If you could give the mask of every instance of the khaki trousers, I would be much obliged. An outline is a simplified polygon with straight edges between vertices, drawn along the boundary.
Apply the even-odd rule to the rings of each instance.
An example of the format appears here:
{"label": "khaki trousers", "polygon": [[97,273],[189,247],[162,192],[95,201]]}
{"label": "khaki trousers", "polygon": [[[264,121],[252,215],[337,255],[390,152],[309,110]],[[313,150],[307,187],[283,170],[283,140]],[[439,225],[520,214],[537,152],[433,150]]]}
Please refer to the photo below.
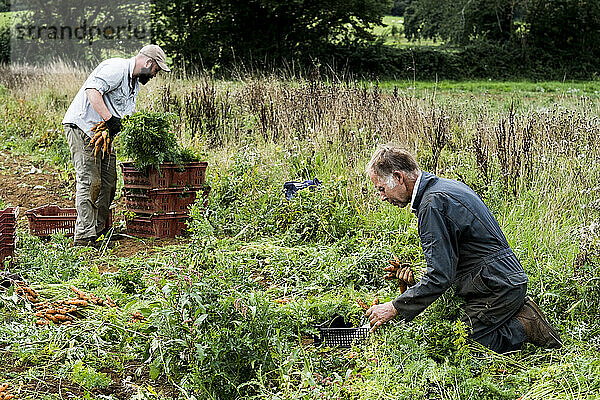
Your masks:
{"label": "khaki trousers", "polygon": [[116,170],[116,156],[111,145],[111,154],[103,158],[101,152],[94,158],[93,147],[89,146],[90,138],[80,129],[76,127],[65,125],[65,134],[70,150],[72,160],[76,174],[76,189],[75,204],[78,214],[75,226],[74,240],[82,240],[95,238],[99,232],[103,230],[107,221],[110,206],[115,196],[117,175]]}

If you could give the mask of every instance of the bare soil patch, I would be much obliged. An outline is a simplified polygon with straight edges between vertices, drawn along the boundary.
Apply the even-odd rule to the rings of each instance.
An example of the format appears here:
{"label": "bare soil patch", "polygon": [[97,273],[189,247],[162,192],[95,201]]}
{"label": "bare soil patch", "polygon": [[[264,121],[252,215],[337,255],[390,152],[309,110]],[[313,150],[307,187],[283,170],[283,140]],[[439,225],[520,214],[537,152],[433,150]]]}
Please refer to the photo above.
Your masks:
{"label": "bare soil patch", "polygon": [[19,156],[5,151],[0,153],[0,198],[7,204],[20,207],[20,220],[26,219],[23,211],[47,204],[54,204],[64,207],[74,207],[75,181],[69,182],[60,179],[60,172],[50,165],[40,165],[23,156]]}
{"label": "bare soil patch", "polygon": [[[30,209],[48,204],[53,204],[70,208],[74,207],[75,187],[75,176],[68,176],[50,164],[41,165],[35,162],[29,157],[21,155],[16,155],[8,151],[1,151],[0,156],[0,198],[7,204],[20,207],[18,223],[19,229],[28,230],[28,222],[24,212]],[[164,246],[184,243],[186,238],[169,238],[157,239],[131,238],[127,237],[114,243],[112,254],[121,257],[130,257],[140,253],[151,253]],[[122,222],[120,211],[124,209],[124,201],[122,197],[115,201],[117,207],[113,210],[115,225],[119,226]],[[106,270],[113,272],[109,266]]]}

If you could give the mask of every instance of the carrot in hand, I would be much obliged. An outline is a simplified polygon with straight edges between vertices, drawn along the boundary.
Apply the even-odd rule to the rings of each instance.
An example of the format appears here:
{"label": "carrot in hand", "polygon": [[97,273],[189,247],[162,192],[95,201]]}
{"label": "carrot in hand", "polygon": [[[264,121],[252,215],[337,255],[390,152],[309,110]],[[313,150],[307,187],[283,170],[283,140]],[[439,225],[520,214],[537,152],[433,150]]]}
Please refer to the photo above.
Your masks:
{"label": "carrot in hand", "polygon": [[367,311],[369,308],[370,307],[359,298],[356,299],[358,300],[356,300],[359,306],[365,311]]}

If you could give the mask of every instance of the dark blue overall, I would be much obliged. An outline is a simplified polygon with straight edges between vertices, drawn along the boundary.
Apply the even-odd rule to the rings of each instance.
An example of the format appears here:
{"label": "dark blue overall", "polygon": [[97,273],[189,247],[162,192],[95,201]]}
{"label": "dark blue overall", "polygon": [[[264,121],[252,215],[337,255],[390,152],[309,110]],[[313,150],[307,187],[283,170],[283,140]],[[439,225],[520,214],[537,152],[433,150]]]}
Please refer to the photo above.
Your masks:
{"label": "dark blue overall", "polygon": [[399,319],[412,320],[454,284],[456,294],[464,299],[466,303],[463,321],[472,328],[472,339],[499,353],[519,349],[526,338],[523,325],[514,317],[523,304],[528,280],[523,268],[513,252],[492,213],[479,197],[466,185],[457,181],[440,178],[424,171],[412,206],[418,218],[418,229],[422,247],[427,264],[427,272],[419,282],[393,301]]}

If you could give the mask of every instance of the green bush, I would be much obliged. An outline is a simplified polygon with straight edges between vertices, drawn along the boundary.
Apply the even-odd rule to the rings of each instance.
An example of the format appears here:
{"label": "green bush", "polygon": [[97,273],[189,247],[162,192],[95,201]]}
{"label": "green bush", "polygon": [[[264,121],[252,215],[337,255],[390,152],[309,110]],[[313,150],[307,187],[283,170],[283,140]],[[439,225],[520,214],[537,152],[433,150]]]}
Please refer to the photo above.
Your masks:
{"label": "green bush", "polygon": [[321,241],[326,243],[336,241],[355,233],[360,225],[360,219],[356,207],[346,195],[347,182],[337,182],[329,184],[325,184],[299,191],[291,201],[282,201],[274,214],[274,220],[279,232],[284,235],[288,244],[296,244]]}
{"label": "green bush", "polygon": [[485,78],[500,79],[520,79],[563,80],[565,76],[571,79],[595,79],[599,63],[596,58],[580,58],[558,57],[554,54],[537,49],[523,49],[508,45],[501,45],[482,41],[459,48],[414,46],[410,47],[394,47],[381,44],[342,46],[332,46],[329,52],[332,58],[320,60],[326,65],[343,65],[347,72],[378,78],[389,77],[397,79],[422,80],[454,79],[456,80]]}
{"label": "green bush", "polygon": [[259,291],[248,291],[246,272],[238,269],[207,271],[203,273],[189,269],[177,271],[165,271],[154,288],[162,299],[150,307],[148,332],[153,336],[146,348],[147,358],[150,363],[150,374],[153,379],[164,373],[170,377],[183,378],[187,387],[204,397],[224,399],[243,397],[250,389],[244,385],[256,378],[259,373],[270,374],[277,368],[276,361],[278,354],[285,355],[297,340],[296,321]]}

